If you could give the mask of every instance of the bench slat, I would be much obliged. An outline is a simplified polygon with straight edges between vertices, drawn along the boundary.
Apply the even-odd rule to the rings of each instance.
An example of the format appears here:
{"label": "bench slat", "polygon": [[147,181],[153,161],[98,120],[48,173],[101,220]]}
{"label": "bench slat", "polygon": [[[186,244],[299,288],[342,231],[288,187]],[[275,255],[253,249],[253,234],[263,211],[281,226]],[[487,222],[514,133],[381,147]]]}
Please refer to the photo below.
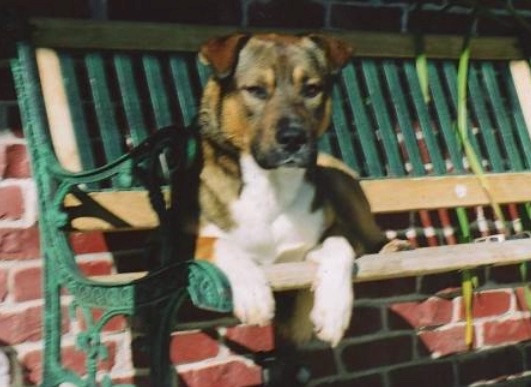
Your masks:
{"label": "bench slat", "polygon": [[140,96],[136,82],[132,58],[126,54],[121,53],[113,55],[113,62],[116,73],[118,83],[128,127],[130,131],[132,145],[136,146],[140,144],[144,139],[148,137],[148,133],[145,120],[142,111]]}
{"label": "bench slat", "polygon": [[[488,242],[488,247],[484,244],[479,248],[478,244],[466,244],[425,248],[396,253],[364,255],[356,260],[357,266],[357,273],[354,277],[354,282],[363,282],[426,275],[491,265],[509,265],[531,260],[531,240],[518,240],[517,241],[495,242]],[[312,285],[315,275],[315,266],[307,262],[300,263],[288,263],[276,264],[265,268],[266,275],[273,288],[277,291],[306,288]]]}
{"label": "bench slat", "polygon": [[477,120],[477,123],[486,148],[486,153],[490,162],[491,167],[494,172],[501,172],[505,169],[503,160],[494,131],[494,126],[491,118],[488,113],[489,110],[483,89],[481,86],[481,75],[478,66],[471,66],[469,73],[469,98],[471,105],[471,111]]}
{"label": "bench slat", "polygon": [[[388,213],[405,211],[478,206],[488,205],[489,201],[478,180],[475,176],[465,175],[463,176],[452,176],[372,180],[362,180],[361,184],[368,198],[373,213]],[[114,214],[132,227],[139,228],[152,228],[158,225],[157,217],[150,205],[146,191],[114,191],[89,193],[90,198],[96,203]],[[504,173],[487,175],[492,194],[500,204],[515,203],[523,203],[531,201],[531,173]],[[101,220],[93,218],[79,218],[74,221],[73,226],[79,230],[112,230],[113,226]],[[68,195],[65,200],[66,209],[80,205],[79,200],[72,195]]]}
{"label": "bench slat", "polygon": [[[424,248],[396,253],[364,255],[356,260],[357,268],[357,274],[352,278],[355,283],[426,275],[493,265],[498,266],[516,264],[531,260],[531,239],[500,242],[486,242],[489,246],[474,244],[467,244]],[[290,263],[281,263],[269,266],[263,268],[269,283],[275,291],[281,291],[308,288],[313,284],[316,271],[316,265],[309,262],[294,262]],[[102,282],[117,281],[127,282],[144,277],[147,272],[135,272],[102,276],[90,277],[94,280]]]}
{"label": "bench slat", "polygon": [[[376,180],[364,180],[361,184],[369,200],[374,213],[383,213],[427,209],[467,207],[489,205],[489,201],[477,178],[471,175],[432,177]],[[490,187],[492,196],[501,204],[514,203],[523,203],[531,201],[531,173],[504,173],[487,175],[487,180]]]}

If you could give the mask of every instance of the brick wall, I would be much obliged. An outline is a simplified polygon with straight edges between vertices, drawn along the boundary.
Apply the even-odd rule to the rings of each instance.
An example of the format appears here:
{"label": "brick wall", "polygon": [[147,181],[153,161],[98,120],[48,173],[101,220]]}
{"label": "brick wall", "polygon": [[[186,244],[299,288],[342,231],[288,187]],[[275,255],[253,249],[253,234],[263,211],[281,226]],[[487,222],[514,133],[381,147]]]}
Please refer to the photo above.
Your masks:
{"label": "brick wall", "polygon": [[[470,351],[464,344],[464,326],[459,273],[363,284],[356,287],[357,298],[353,320],[346,339],[334,351],[320,344],[311,344],[299,353],[298,360],[304,368],[303,374],[313,386],[386,386],[458,386],[514,379],[518,386],[531,382],[526,373],[531,367],[531,316],[524,300],[518,267],[479,270],[480,286],[474,300],[475,333],[474,346]],[[461,6],[447,8],[449,1],[430,1],[418,10],[413,1],[277,0],[195,0],[191,1],[91,0],[73,2],[67,0],[4,1],[18,10],[34,16],[97,18],[276,27],[293,27],[335,29],[365,29],[400,32],[419,29],[433,33],[462,33],[469,25],[469,9]],[[38,244],[36,200],[10,76],[4,61],[0,63],[0,347],[9,358],[13,385],[35,385],[40,380],[42,339],[42,299],[41,282],[42,262]],[[275,348],[271,327],[262,328],[224,325],[209,325],[206,329],[178,331],[171,338],[171,358],[187,386],[255,386],[262,383],[262,364],[268,364],[267,353]],[[145,337],[140,336],[132,338],[123,319],[114,319],[106,326],[104,339],[109,349],[109,358],[100,365],[118,381],[143,381],[146,377]],[[111,258],[105,253],[106,243],[96,235],[91,237],[74,237],[79,252],[88,253],[80,261],[83,271],[92,274],[105,274],[112,270]],[[71,368],[81,371],[84,357],[75,347],[75,333],[83,321],[65,318],[63,325],[65,341],[64,357]],[[495,10],[503,22],[485,16],[477,26],[477,32],[483,34],[514,33],[515,25],[502,10]],[[521,10],[524,16],[531,17],[531,3],[523,0],[512,0],[512,4]],[[0,387],[6,386],[5,359],[0,351]],[[197,317],[196,311],[188,310],[190,321]],[[133,374],[132,361],[139,369]]]}

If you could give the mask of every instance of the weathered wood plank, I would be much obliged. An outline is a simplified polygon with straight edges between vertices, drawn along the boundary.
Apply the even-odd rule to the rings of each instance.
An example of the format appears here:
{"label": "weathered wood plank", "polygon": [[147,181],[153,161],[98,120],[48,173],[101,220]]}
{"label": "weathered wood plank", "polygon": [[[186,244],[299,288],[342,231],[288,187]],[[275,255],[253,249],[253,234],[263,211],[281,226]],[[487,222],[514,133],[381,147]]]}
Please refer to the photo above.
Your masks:
{"label": "weathered wood plank", "polygon": [[[180,24],[148,23],[115,21],[107,22],[80,20],[34,18],[30,20],[32,34],[31,38],[37,46],[50,47],[121,50],[184,51],[196,52],[202,43],[214,36],[227,35],[238,29],[231,26],[203,26]],[[352,44],[357,55],[361,57],[380,57],[413,58],[417,53],[414,35],[359,31],[333,31],[332,33]],[[477,37],[471,41],[471,57],[477,59],[492,59],[496,60],[519,59],[523,57],[517,38],[509,37]],[[423,38],[424,51],[429,58],[458,58],[462,45],[463,36],[446,36],[428,35]],[[299,33],[306,31],[273,29],[277,32]],[[265,29],[253,28],[249,32],[263,32]]]}
{"label": "weathered wood plank", "polygon": [[57,159],[66,170],[73,171],[81,171],[81,162],[78,149],[70,111],[60,66],[59,58],[55,50],[41,48],[36,50],[36,58],[49,125],[50,133]]}
{"label": "weathered wood plank", "polygon": [[509,66],[513,81],[520,105],[528,131],[531,132],[531,68],[528,60],[522,60],[520,61],[511,61]]}
{"label": "weathered wood plank", "polygon": [[[437,177],[365,180],[361,183],[374,213],[385,213],[426,209],[469,207],[490,204],[487,197],[476,177],[472,176],[444,176]],[[151,208],[146,191],[114,191],[88,193],[92,206],[97,205],[121,219],[132,227],[139,228],[154,228],[158,223],[156,215]],[[531,173],[504,173],[487,175],[487,179],[492,190],[492,194],[500,204],[509,203],[518,203],[531,201]],[[82,217],[74,220],[73,227],[79,230],[110,230],[114,228],[113,224],[96,218]],[[65,200],[65,207],[73,211],[82,204],[74,195],[68,195]]]}
{"label": "weathered wood plank", "polygon": [[[476,176],[470,175],[450,176],[415,178],[369,180],[365,180],[361,182],[363,188],[370,202],[372,211],[376,213],[384,213],[426,209],[469,207],[481,205],[489,205],[489,200]],[[488,181],[492,196],[499,204],[531,202],[531,173],[525,172],[523,173],[510,173],[490,174],[486,177]]]}
{"label": "weathered wood plank", "polygon": [[[527,239],[485,244],[466,244],[425,248],[409,251],[377,255],[373,254],[364,256],[357,260],[357,274],[353,277],[354,282],[364,282],[424,275],[460,270],[492,265],[500,266],[514,264],[531,260],[531,240]],[[273,288],[277,291],[310,287],[315,276],[315,264],[305,263],[288,263],[278,264],[265,268],[267,277]]]}
{"label": "weathered wood plank", "polygon": [[[83,216],[74,218],[72,222],[72,227],[77,230],[89,231],[96,230],[111,230],[117,228],[112,220],[117,218],[121,220],[121,224],[122,228],[150,229],[158,226],[158,218],[150,203],[147,190],[140,190],[136,191],[109,191],[93,192],[88,194],[88,201],[82,197],[83,203],[79,198],[72,194],[66,195],[64,204],[68,212],[74,213],[79,212],[83,213],[88,212],[95,215],[93,217]],[[103,213],[103,218],[106,212],[114,215],[106,219],[97,218],[96,216]],[[78,211],[83,206],[87,206],[91,211]]]}
{"label": "weathered wood plank", "polygon": [[[484,266],[498,266],[509,265],[531,260],[531,239],[500,242],[490,242],[479,244],[465,244],[450,246],[433,247],[387,254],[373,254],[360,257],[356,262],[357,266],[357,272],[353,277],[353,282],[364,282],[425,275],[474,268]],[[307,262],[298,262],[296,263],[282,263],[269,266],[264,268],[268,280],[274,290],[279,291],[307,288],[311,286],[315,276],[316,268],[315,264]],[[146,275],[145,271],[141,273],[127,273],[109,276],[92,277],[98,281],[129,281],[138,279]]]}

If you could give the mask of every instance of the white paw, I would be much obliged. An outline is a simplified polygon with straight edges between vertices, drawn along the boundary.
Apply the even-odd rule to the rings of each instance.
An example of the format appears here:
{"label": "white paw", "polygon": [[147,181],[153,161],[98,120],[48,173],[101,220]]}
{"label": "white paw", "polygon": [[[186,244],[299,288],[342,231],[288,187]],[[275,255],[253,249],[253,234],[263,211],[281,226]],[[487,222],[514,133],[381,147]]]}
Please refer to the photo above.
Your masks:
{"label": "white paw", "polygon": [[317,337],[333,346],[338,344],[349,324],[351,317],[354,297],[352,283],[352,273],[354,258],[354,251],[345,239],[340,237],[332,237],[327,239],[319,249],[310,253],[307,258],[318,263],[317,273],[313,288],[314,292],[314,306],[310,315]]}
{"label": "white paw", "polygon": [[315,293],[314,306],[310,315],[317,337],[325,342],[329,342],[332,346],[336,346],[342,338],[350,322],[353,305],[353,290],[350,284],[329,281],[324,279],[315,289]]}
{"label": "white paw", "polygon": [[275,305],[272,291],[264,273],[259,266],[250,259],[236,250],[231,250],[226,254],[220,255],[215,259],[215,263],[227,277],[232,289],[233,311],[234,315],[243,323],[257,325],[265,325],[271,321],[274,315]]}
{"label": "white paw", "polygon": [[232,287],[233,303],[233,311],[235,316],[243,323],[262,326],[268,324],[274,316],[275,304],[272,291],[262,272],[258,268],[254,271],[246,272],[235,278],[229,278]]}

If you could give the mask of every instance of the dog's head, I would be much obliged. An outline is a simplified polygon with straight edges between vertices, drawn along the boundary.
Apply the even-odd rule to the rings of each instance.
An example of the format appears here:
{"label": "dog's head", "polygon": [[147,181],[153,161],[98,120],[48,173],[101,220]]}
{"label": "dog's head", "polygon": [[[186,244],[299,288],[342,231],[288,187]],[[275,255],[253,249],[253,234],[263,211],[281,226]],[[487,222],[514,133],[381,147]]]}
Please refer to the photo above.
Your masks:
{"label": "dog's head", "polygon": [[284,166],[306,168],[315,162],[317,151],[317,139],[328,128],[330,119],[332,78],[350,58],[351,50],[348,45],[334,38],[320,35],[297,36],[269,34],[255,35],[236,34],[226,37],[213,39],[201,47],[200,58],[213,68],[213,77],[206,86],[202,106],[202,126],[206,128],[206,135],[240,152],[250,153],[262,168],[269,169]]}

